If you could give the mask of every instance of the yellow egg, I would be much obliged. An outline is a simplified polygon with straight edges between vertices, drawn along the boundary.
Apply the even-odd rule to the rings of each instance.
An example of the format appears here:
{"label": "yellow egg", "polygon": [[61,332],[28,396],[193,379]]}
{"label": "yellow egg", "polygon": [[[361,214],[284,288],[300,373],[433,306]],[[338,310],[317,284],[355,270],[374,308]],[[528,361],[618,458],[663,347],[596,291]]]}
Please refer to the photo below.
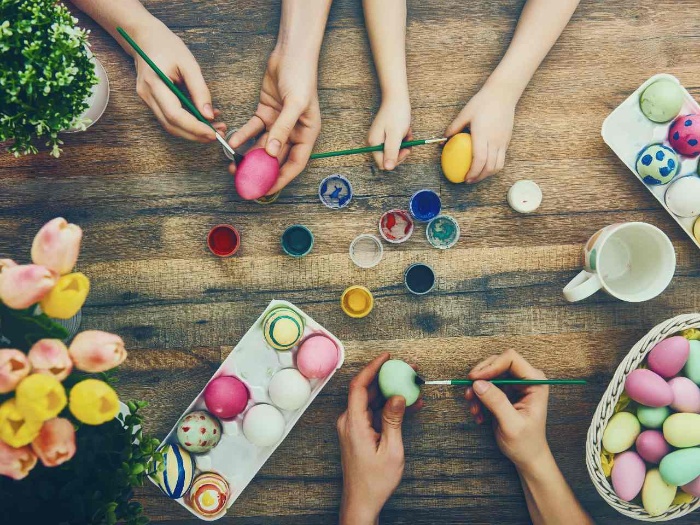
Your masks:
{"label": "yellow egg", "polygon": [[466,133],[458,133],[448,140],[443,149],[441,157],[441,162],[442,170],[445,176],[450,182],[457,183],[464,182],[472,162],[472,140],[470,134]]}
{"label": "yellow egg", "polygon": [[676,487],[665,483],[660,474],[658,469],[652,469],[647,472],[642,491],[642,503],[645,510],[652,516],[657,516],[665,512],[671,505],[676,495]]}
{"label": "yellow egg", "polygon": [[628,412],[619,412],[610,419],[603,434],[602,443],[604,449],[609,452],[615,454],[620,453],[630,448],[634,443],[641,431],[641,425],[635,416]]}
{"label": "yellow egg", "polygon": [[684,448],[700,446],[700,414],[688,413],[675,413],[668,417],[663,424],[663,431],[664,437],[668,443],[677,448]]}

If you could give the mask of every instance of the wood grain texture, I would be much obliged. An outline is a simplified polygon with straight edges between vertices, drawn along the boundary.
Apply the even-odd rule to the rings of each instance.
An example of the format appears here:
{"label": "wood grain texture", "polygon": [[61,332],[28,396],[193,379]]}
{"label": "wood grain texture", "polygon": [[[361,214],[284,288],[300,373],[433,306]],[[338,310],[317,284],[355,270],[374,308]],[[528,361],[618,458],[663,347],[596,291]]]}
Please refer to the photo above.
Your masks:
{"label": "wood grain texture", "polygon": [[[334,420],[345,407],[348,380],[381,350],[417,363],[426,376],[458,377],[483,357],[514,347],[551,377],[587,377],[590,386],[551,388],[549,434],[554,453],[579,498],[599,523],[629,523],[604,503],[588,479],[584,458],[585,434],[596,406],[618,362],[651,326],[674,315],[700,310],[697,288],[700,252],[599,138],[603,118],[645,79],[661,70],[676,75],[696,98],[700,95],[700,51],[696,44],[700,8],[695,0],[585,1],[534,78],[519,105],[504,172],[474,187],[449,185],[440,174],[438,147],[420,147],[393,173],[377,172],[367,155],[314,161],[273,206],[243,202],[236,196],[219,146],[188,143],[168,136],[136,96],[131,62],[110,38],[90,21],[93,49],[110,74],[111,100],[105,116],[86,133],[66,136],[64,156],[0,157],[0,255],[27,260],[32,235],[47,220],[59,214],[82,226],[86,234],[79,267],[92,278],[93,291],[84,312],[84,327],[115,331],[126,339],[130,352],[118,388],[121,397],[149,400],[147,431],[163,436],[272,297],[287,299],[299,305],[346,343],[346,363],[221,523],[256,525],[333,524],[342,485]],[[383,513],[382,524],[528,523],[529,519],[514,469],[498,451],[489,429],[477,427],[467,415],[460,388],[426,388],[427,407],[404,427],[407,461],[405,479]],[[408,29],[408,66],[415,137],[438,136],[486,78],[507,47],[524,1],[410,1]],[[270,0],[151,0],[145,5],[185,40],[198,60],[225,121],[233,127],[242,125],[254,110],[267,57],[276,40],[280,3]],[[596,230],[612,222],[643,220],[659,226],[673,239],[679,260],[676,278],[664,295],[642,305],[624,304],[602,295],[572,306],[564,301],[560,290],[579,268],[581,244]],[[380,101],[358,0],[335,0],[321,56],[319,83],[323,128],[316,151],[360,146]],[[360,232],[374,232],[382,210],[406,206],[409,195],[424,186],[440,192],[445,210],[459,219],[463,231],[459,245],[445,253],[428,248],[422,226],[406,245],[386,247],[384,261],[373,270],[357,270],[347,256],[348,243]],[[317,202],[319,179],[335,171],[350,176],[357,194],[349,209],[332,213]],[[521,178],[535,179],[545,192],[543,206],[532,216],[515,215],[506,204],[507,187]],[[237,257],[221,261],[208,254],[204,239],[211,225],[232,222],[242,233],[243,245]],[[157,524],[200,523],[149,485],[137,494]],[[350,320],[339,310],[339,294],[349,284],[364,284],[375,292],[376,310],[365,320]],[[427,261],[438,271],[437,291],[419,300],[402,289],[402,270],[413,261]],[[293,261],[280,253],[279,236],[287,224],[306,223],[317,237],[312,255]],[[674,521],[680,525],[698,521],[690,517]]]}

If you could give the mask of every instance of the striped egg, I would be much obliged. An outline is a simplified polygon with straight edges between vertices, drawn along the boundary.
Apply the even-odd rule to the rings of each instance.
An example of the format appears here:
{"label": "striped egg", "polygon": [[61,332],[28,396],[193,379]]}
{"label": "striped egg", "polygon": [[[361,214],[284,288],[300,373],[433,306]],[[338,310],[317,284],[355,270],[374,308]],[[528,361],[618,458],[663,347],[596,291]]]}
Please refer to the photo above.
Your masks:
{"label": "striped egg", "polygon": [[295,346],[302,336],[304,331],[304,322],[301,316],[295,311],[287,307],[281,307],[273,310],[265,317],[263,324],[263,332],[266,342],[273,348],[277,350],[288,350]]}
{"label": "striped egg", "polygon": [[199,475],[195,480],[189,493],[187,500],[188,505],[198,514],[205,518],[216,518],[222,516],[226,511],[226,504],[229,498],[230,494],[229,486],[226,480],[218,474],[211,472],[206,472]]}
{"label": "striped egg", "polygon": [[182,497],[187,493],[191,486],[194,478],[195,470],[195,460],[186,450],[178,445],[173,444],[169,444],[162,447],[164,470],[156,472],[153,476],[157,484],[166,496],[173,499],[178,499]]}

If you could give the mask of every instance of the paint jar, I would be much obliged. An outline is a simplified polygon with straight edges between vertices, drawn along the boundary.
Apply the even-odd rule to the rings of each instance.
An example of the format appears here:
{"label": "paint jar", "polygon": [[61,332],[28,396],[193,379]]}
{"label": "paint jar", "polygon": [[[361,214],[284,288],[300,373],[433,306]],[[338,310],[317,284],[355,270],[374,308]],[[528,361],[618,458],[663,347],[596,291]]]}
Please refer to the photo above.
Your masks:
{"label": "paint jar", "polygon": [[407,268],[404,274],[404,282],[408,291],[416,295],[424,295],[431,291],[435,285],[435,274],[433,270],[429,265],[421,263],[414,263]]}
{"label": "paint jar", "polygon": [[428,189],[423,189],[413,194],[409,203],[409,210],[413,218],[419,222],[427,222],[435,218],[440,214],[441,206],[441,199],[437,193]]}
{"label": "paint jar", "polygon": [[341,309],[349,316],[355,318],[362,318],[368,315],[373,310],[374,300],[372,294],[366,287],[354,285],[348,288],[344,291],[341,297]]}
{"label": "paint jar", "polygon": [[381,217],[379,223],[379,230],[381,237],[388,242],[396,244],[404,242],[410,238],[414,228],[414,223],[407,211],[395,209],[385,212]]}
{"label": "paint jar", "polygon": [[460,227],[456,220],[452,216],[446,215],[439,215],[429,222],[426,228],[426,236],[429,244],[435,248],[442,249],[447,249],[452,247],[458,242],[460,235]]}
{"label": "paint jar", "polygon": [[269,196],[264,196],[258,199],[255,199],[254,202],[265,205],[270,204],[276,201],[280,195],[282,190],[279,191]]}
{"label": "paint jar", "polygon": [[341,174],[333,174],[323,179],[320,184],[318,194],[321,201],[325,206],[331,209],[341,209],[347,206],[351,201],[353,194],[352,186],[349,180]]}
{"label": "paint jar", "polygon": [[371,268],[379,264],[383,256],[383,247],[380,239],[373,235],[369,234],[361,234],[354,239],[350,245],[349,252],[351,260],[360,268]]}
{"label": "paint jar", "polygon": [[210,251],[215,255],[221,257],[228,257],[234,255],[240,247],[241,239],[239,232],[233,226],[225,224],[220,224],[213,227],[210,231],[207,237],[207,245]]}
{"label": "paint jar", "polygon": [[281,240],[281,245],[284,252],[293,257],[302,257],[308,254],[312,249],[314,242],[314,238],[312,233],[309,229],[302,225],[297,224],[289,227],[284,231]]}

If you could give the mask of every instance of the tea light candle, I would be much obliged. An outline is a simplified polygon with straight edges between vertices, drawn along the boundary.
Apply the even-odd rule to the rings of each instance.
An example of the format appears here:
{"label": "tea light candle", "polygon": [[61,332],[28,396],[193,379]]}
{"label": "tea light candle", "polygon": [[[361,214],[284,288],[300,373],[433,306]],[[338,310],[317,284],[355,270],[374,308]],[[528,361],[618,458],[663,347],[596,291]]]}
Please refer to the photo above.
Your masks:
{"label": "tea light candle", "polygon": [[515,183],[509,190],[507,196],[508,203],[512,209],[520,213],[532,213],[539,207],[542,201],[542,192],[540,188],[534,181],[526,180],[522,180]]}

